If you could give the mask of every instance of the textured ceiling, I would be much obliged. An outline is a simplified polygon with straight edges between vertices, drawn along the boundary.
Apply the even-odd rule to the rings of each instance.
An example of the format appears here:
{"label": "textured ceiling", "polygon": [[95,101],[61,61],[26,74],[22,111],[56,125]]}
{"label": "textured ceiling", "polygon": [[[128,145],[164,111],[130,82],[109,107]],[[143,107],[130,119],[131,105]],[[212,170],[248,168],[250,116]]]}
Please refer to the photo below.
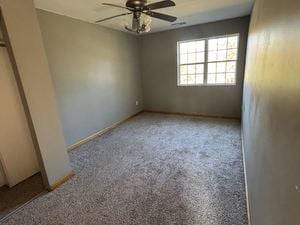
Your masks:
{"label": "textured ceiling", "polygon": [[[186,26],[198,24],[231,18],[247,15],[251,13],[253,2],[253,0],[175,0],[177,6],[175,7],[159,10],[156,11],[166,13],[179,17],[176,22],[186,22]],[[102,6],[101,3],[105,2],[124,5],[126,1],[122,0],[34,0],[36,7],[48,11],[93,23],[98,19],[100,19],[126,12],[126,10],[105,6]],[[124,25],[130,23],[131,19],[131,16],[126,16],[124,17],[117,18],[101,23],[100,25],[124,31]],[[170,23],[155,19],[153,19],[151,27],[153,32],[178,28],[178,26],[172,26]],[[148,3],[156,2],[161,0],[152,1],[154,0],[149,0]]]}

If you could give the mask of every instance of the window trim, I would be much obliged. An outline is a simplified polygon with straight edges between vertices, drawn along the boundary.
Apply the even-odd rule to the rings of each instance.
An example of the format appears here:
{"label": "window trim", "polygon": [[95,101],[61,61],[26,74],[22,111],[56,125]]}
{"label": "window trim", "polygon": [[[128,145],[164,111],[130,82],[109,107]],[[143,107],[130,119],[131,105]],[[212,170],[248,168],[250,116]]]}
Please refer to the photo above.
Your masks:
{"label": "window trim", "polygon": [[[228,34],[213,36],[202,38],[186,40],[177,42],[177,53],[176,51],[177,57],[177,87],[189,87],[208,86],[216,86],[221,87],[219,86],[229,87],[236,86],[237,84],[237,78],[238,64],[240,52],[240,33],[235,33],[231,34]],[[211,39],[221,38],[224,37],[231,37],[233,36],[238,36],[237,51],[237,58],[236,60],[216,61],[217,62],[225,62],[236,61],[235,75],[236,75],[235,83],[227,84],[209,84],[207,83],[208,71],[208,63],[212,63],[215,61],[209,62],[208,61],[208,41]],[[180,84],[180,66],[185,64],[180,64],[180,54],[181,56],[180,48],[180,44],[185,43],[193,42],[194,41],[205,41],[205,60],[203,63],[199,63],[197,64],[203,64],[204,66],[204,83],[202,84]],[[196,65],[197,63],[193,63]]]}

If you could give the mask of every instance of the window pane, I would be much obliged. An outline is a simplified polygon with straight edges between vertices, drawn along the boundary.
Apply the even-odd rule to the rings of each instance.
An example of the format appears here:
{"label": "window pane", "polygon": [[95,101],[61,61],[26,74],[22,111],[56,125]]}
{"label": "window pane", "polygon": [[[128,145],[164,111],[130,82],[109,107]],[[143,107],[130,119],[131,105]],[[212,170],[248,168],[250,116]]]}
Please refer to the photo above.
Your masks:
{"label": "window pane", "polygon": [[204,82],[204,75],[202,74],[197,74],[196,77],[196,84],[203,84]]}
{"label": "window pane", "polygon": [[236,71],[236,62],[234,61],[232,62],[227,62],[226,68],[226,72],[230,72],[235,73]]}
{"label": "window pane", "polygon": [[219,84],[225,84],[225,73],[219,73],[221,74],[217,74],[216,83]]}
{"label": "window pane", "polygon": [[195,74],[195,65],[188,65],[188,74]]}
{"label": "window pane", "polygon": [[180,55],[180,64],[187,64],[188,61],[187,54],[184,54]]}
{"label": "window pane", "polygon": [[195,75],[188,75],[188,79],[187,84],[195,84]]}
{"label": "window pane", "polygon": [[216,51],[217,49],[217,39],[210,39],[208,42],[208,50],[211,51]]}
{"label": "window pane", "polygon": [[196,53],[190,53],[192,54],[188,54],[188,64],[191,64],[196,62]]}
{"label": "window pane", "polygon": [[227,56],[227,60],[237,60],[237,49],[230,49],[229,51],[228,49]]}
{"label": "window pane", "polygon": [[235,73],[227,73],[226,76],[226,83],[229,84],[235,84],[236,80],[236,76]]}
{"label": "window pane", "polygon": [[180,66],[180,75],[186,75],[188,71],[188,68],[185,64],[184,66]]}
{"label": "window pane", "polygon": [[214,63],[208,63],[208,73],[216,73],[216,65],[218,64]]}
{"label": "window pane", "polygon": [[215,51],[212,51],[208,52],[208,60],[209,62],[213,61],[217,61],[217,52]]}
{"label": "window pane", "polygon": [[185,53],[185,55],[188,51],[188,47],[187,43],[181,43],[180,46],[180,52],[181,54]]}
{"label": "window pane", "polygon": [[238,54],[238,49],[239,35],[229,36],[220,37],[204,40],[194,40],[182,43],[179,44],[179,78],[179,84],[184,85],[188,85],[215,84],[236,84],[236,74]]}
{"label": "window pane", "polygon": [[197,41],[196,44],[196,51],[199,52],[204,52],[205,50],[205,41]]}
{"label": "window pane", "polygon": [[226,67],[226,63],[224,62],[220,62],[222,63],[217,63],[217,73],[225,73]]}
{"label": "window pane", "polygon": [[204,65],[202,64],[197,64],[196,67],[196,73],[199,74],[203,74],[204,72]]}
{"label": "window pane", "polygon": [[205,56],[204,52],[200,52],[202,53],[197,53],[196,56],[196,62],[198,63],[206,61],[205,60]]}
{"label": "window pane", "polygon": [[217,61],[226,61],[226,50],[220,50],[222,51],[218,51],[217,56]]}
{"label": "window pane", "polygon": [[196,42],[189,42],[188,45],[188,53],[195,53],[196,49]]}
{"label": "window pane", "polygon": [[215,84],[216,78],[216,74],[208,74],[207,79],[207,83],[210,84]]}
{"label": "window pane", "polygon": [[187,83],[187,76],[180,76],[180,84],[186,85]]}
{"label": "window pane", "polygon": [[227,38],[219,38],[218,41],[218,50],[227,49]]}
{"label": "window pane", "polygon": [[232,36],[234,37],[229,37],[228,40],[228,46],[229,50],[231,48],[238,48],[238,36]]}

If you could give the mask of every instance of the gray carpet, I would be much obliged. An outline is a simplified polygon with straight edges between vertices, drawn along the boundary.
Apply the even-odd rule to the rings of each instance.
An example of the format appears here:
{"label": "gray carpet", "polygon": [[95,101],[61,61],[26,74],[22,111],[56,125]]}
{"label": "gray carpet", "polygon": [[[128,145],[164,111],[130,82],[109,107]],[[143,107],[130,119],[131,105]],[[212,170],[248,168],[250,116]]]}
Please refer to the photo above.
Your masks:
{"label": "gray carpet", "polygon": [[165,115],[150,113],[143,113],[100,137],[82,146],[70,154],[71,162],[76,174],[71,180],[56,190],[37,199],[9,218],[4,224],[25,224],[58,225],[62,224],[117,225],[166,225],[170,224],[209,225],[247,225],[247,219],[240,132],[240,123],[236,121]]}

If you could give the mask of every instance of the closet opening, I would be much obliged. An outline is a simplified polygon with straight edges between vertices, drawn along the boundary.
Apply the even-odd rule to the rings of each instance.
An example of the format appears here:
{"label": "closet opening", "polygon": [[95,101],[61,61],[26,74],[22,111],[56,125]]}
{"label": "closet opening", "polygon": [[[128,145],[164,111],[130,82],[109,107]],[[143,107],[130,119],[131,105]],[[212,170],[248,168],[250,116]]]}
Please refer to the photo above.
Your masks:
{"label": "closet opening", "polygon": [[39,160],[35,148],[35,146],[23,101],[21,91],[18,85],[11,61],[9,56],[8,45],[8,37],[0,10],[0,100],[1,104],[0,117],[0,189],[0,223],[6,219],[10,214],[42,194],[46,193],[45,188],[40,170]]}

